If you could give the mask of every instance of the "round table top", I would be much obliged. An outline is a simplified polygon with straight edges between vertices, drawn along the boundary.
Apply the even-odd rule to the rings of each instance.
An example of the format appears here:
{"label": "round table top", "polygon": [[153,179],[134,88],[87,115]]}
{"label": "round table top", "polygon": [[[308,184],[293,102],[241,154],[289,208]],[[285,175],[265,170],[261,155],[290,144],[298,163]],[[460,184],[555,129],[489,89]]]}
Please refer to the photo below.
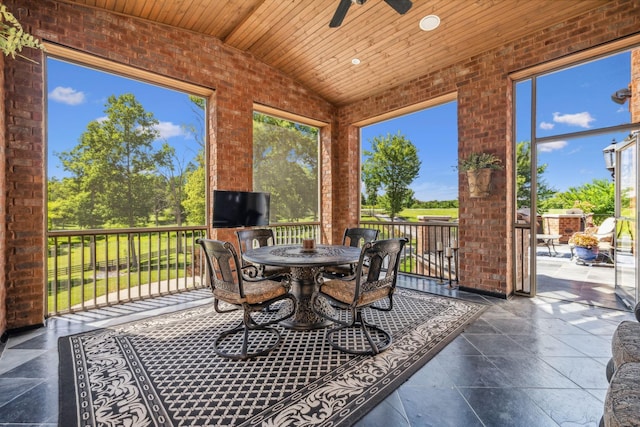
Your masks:
{"label": "round table top", "polygon": [[303,250],[301,244],[295,245],[283,245],[265,246],[247,251],[243,253],[243,258],[248,261],[253,263],[276,266],[299,267],[308,267],[338,265],[344,264],[357,263],[359,260],[361,249],[356,247],[337,245],[317,245],[315,250]]}

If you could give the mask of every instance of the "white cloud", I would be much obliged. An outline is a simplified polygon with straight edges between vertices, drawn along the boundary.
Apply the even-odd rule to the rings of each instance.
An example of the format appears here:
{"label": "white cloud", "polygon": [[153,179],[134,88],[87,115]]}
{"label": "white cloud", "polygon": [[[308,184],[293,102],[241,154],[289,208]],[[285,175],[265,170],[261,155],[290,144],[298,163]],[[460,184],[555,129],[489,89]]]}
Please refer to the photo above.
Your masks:
{"label": "white cloud", "polygon": [[557,141],[555,141],[538,144],[538,150],[541,152],[550,152],[564,148],[568,144],[567,141],[561,140]]}
{"label": "white cloud", "polygon": [[160,122],[154,127],[159,133],[160,138],[168,139],[169,138],[179,136],[185,136],[186,134],[182,127],[171,122]]}
{"label": "white cloud", "polygon": [[98,122],[100,123],[104,122],[108,120],[108,116],[101,116],[103,117],[99,117],[94,120]]}
{"label": "white cloud", "polygon": [[540,128],[544,130],[549,130],[553,129],[555,125],[553,123],[545,122],[541,122],[540,124]]}
{"label": "white cloud", "polygon": [[69,87],[62,87],[58,86],[52,90],[49,94],[50,99],[54,101],[69,105],[77,105],[81,104],[85,102],[85,94],[82,92]]}
{"label": "white cloud", "polygon": [[553,115],[553,121],[557,123],[562,123],[573,126],[577,126],[585,128],[590,128],[590,123],[596,120],[590,114],[589,112],[584,112],[573,114],[561,114],[556,111]]}

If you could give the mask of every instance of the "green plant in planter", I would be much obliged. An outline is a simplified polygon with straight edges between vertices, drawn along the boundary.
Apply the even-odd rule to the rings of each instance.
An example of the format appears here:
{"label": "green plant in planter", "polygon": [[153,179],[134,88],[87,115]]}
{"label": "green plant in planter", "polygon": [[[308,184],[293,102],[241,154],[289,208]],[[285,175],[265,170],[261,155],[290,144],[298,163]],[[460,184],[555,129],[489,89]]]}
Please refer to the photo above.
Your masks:
{"label": "green plant in planter", "polygon": [[583,232],[575,232],[569,240],[569,243],[578,246],[590,248],[598,246],[598,238],[591,234]]}
{"label": "green plant in planter", "polygon": [[469,185],[469,192],[471,197],[486,197],[490,195],[491,185],[491,175],[493,170],[502,169],[501,160],[496,156],[490,153],[474,152],[467,157],[460,160],[458,168],[461,172],[466,172]]}
{"label": "green plant in planter", "polygon": [[44,46],[38,40],[28,33],[26,33],[14,15],[9,11],[5,5],[0,3],[0,50],[7,56],[16,57],[16,55],[33,62],[36,62],[19,54],[24,47],[39,49],[44,50]]}
{"label": "green plant in planter", "polygon": [[499,170],[503,168],[500,158],[490,153],[474,152],[467,157],[459,161],[459,168],[460,172],[475,171],[481,169],[490,169]]}

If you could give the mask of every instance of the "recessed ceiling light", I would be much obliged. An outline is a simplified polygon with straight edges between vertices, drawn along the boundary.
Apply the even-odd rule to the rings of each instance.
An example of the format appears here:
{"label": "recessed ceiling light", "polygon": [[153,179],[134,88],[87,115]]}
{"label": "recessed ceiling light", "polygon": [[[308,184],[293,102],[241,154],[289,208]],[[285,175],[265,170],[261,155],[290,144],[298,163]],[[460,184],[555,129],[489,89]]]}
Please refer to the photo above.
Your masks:
{"label": "recessed ceiling light", "polygon": [[421,19],[419,26],[424,31],[431,31],[437,28],[440,24],[440,18],[436,15],[428,15]]}
{"label": "recessed ceiling light", "polygon": [[359,65],[361,61],[357,58],[353,58],[351,61],[352,64],[355,65]]}

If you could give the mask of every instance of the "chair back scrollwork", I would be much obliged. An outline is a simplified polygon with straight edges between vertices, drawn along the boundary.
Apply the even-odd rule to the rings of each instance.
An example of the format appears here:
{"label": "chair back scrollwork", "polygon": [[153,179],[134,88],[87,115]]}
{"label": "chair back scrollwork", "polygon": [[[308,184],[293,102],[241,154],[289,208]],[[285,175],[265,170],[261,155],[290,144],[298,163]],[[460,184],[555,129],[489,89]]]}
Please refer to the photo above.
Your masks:
{"label": "chair back scrollwork", "polygon": [[[342,351],[355,354],[377,354],[389,347],[392,342],[391,334],[379,326],[373,324],[364,318],[363,312],[365,308],[382,311],[391,311],[393,307],[393,297],[396,287],[397,279],[404,246],[409,241],[405,238],[380,240],[364,243],[354,275],[342,277],[335,276],[318,278],[318,283],[312,297],[312,307],[317,314],[334,322],[335,326],[327,331],[326,338],[330,345]],[[328,313],[317,308],[323,306],[317,300],[324,297],[337,313]]]}
{"label": "chair back scrollwork", "polygon": [[[297,301],[288,291],[289,279],[284,278],[280,281],[263,278],[256,278],[254,273],[246,275],[243,270],[256,269],[252,266],[242,267],[237,253],[232,243],[208,239],[196,239],[205,256],[209,281],[214,298],[214,310],[218,313],[227,313],[238,310],[243,310],[243,315],[237,326],[221,331],[214,343],[214,349],[217,354],[223,357],[243,360],[266,354],[278,346],[281,340],[280,331],[276,328],[271,326],[292,316],[295,312]],[[242,343],[239,350],[237,349],[238,335]]]}

